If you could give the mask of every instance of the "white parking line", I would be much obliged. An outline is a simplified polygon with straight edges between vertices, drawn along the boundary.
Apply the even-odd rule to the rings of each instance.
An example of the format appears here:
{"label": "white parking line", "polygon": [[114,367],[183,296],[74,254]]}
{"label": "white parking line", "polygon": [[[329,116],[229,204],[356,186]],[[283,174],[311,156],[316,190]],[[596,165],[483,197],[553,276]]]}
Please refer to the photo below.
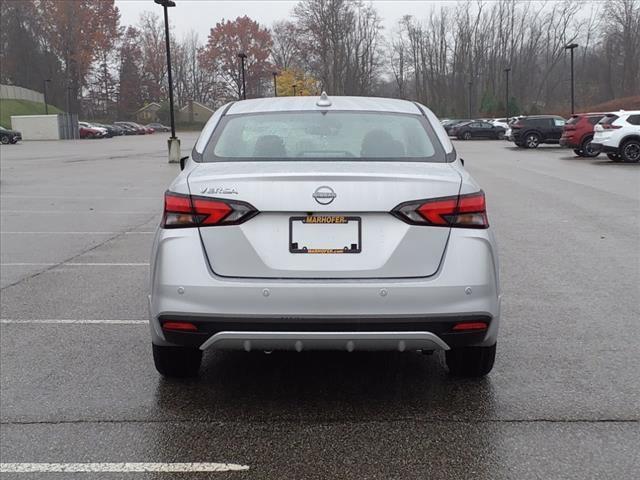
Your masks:
{"label": "white parking line", "polygon": [[147,320],[141,320],[95,319],[0,319],[0,324],[68,324],[72,325],[89,324],[121,325],[146,325],[150,322]]}
{"label": "white parking line", "polygon": [[43,263],[21,262],[17,262],[13,263],[4,263],[0,264],[0,266],[5,267],[28,266],[53,266],[57,265],[64,266],[136,266],[134,267],[146,266],[144,267],[151,265],[148,263],[84,263],[80,262],[56,263]]}
{"label": "white parking line", "polygon": [[52,232],[42,231],[2,231],[0,235],[113,235],[117,234],[132,235],[137,235],[142,234],[146,235],[151,234],[155,234],[155,231],[128,231],[126,232],[110,231],[56,231]]}
{"label": "white parking line", "polygon": [[167,472],[171,473],[186,472],[212,472],[245,471],[249,469],[249,466],[243,465],[224,463],[143,463],[136,462],[131,463],[125,463],[0,463],[0,472],[5,473],[43,473],[56,472],[79,473],[123,473],[146,472]]}

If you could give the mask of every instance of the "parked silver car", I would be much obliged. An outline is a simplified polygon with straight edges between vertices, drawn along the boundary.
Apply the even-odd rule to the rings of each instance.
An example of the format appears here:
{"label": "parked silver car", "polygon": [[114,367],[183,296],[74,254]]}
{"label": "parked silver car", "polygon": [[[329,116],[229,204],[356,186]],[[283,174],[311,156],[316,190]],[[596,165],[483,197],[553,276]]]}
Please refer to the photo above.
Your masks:
{"label": "parked silver car", "polygon": [[165,194],[164,214],[153,245],[151,274],[150,319],[154,358],[159,373],[169,376],[196,375],[204,349],[271,350],[344,350],[445,351],[447,367],[454,375],[483,376],[493,368],[500,313],[500,291],[496,249],[486,214],[484,193],[464,168],[437,117],[423,105],[403,100],[359,97],[328,97],[324,94],[320,97],[285,97],[237,101],[218,109],[205,126],[190,157]]}

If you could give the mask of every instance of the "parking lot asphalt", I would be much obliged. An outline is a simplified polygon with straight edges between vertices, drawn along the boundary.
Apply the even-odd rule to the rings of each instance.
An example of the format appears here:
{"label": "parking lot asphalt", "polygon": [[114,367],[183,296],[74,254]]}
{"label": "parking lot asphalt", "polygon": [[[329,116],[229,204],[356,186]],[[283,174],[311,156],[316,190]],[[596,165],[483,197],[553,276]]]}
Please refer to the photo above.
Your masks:
{"label": "parking lot asphalt", "polygon": [[[583,160],[556,146],[522,151],[503,141],[468,141],[455,144],[467,167],[486,191],[489,216],[499,242],[503,292],[503,316],[495,370],[483,381],[448,378],[440,355],[344,353],[207,353],[200,378],[187,381],[164,381],[153,368],[147,324],[148,262],[153,233],[159,219],[163,192],[179,169],[166,163],[166,134],[90,141],[30,142],[0,147],[1,252],[0,397],[0,458],[3,463],[200,462],[233,463],[249,469],[229,472],[182,474],[151,473],[3,474],[3,478],[368,478],[534,479],[637,478],[640,456],[640,164],[612,163],[602,156]],[[196,134],[181,134],[184,152],[194,145]]]}

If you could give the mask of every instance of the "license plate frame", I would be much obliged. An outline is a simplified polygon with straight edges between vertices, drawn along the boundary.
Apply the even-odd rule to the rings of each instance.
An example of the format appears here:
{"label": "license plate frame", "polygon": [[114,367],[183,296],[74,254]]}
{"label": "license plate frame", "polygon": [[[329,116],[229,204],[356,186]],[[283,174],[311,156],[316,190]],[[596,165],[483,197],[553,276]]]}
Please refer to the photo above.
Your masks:
{"label": "license plate frame", "polygon": [[[289,218],[289,252],[295,254],[359,254],[362,250],[362,218],[358,216],[335,215],[317,215],[295,216]],[[324,225],[328,226],[347,225],[354,221],[357,225],[357,243],[352,243],[341,248],[310,248],[299,245],[299,242],[294,242],[293,236],[294,230],[294,222],[300,222],[307,225],[311,224],[319,227]]]}

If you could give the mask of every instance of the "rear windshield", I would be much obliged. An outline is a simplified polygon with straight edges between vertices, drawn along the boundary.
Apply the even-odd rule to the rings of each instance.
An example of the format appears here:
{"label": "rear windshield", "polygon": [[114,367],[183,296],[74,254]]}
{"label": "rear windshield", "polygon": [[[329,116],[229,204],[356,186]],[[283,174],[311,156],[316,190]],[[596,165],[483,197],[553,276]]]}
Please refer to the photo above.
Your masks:
{"label": "rear windshield", "polygon": [[609,115],[605,115],[604,118],[601,119],[599,123],[602,124],[611,124],[620,117],[614,114],[607,114]]}
{"label": "rear windshield", "polygon": [[315,112],[275,112],[224,116],[203,153],[202,162],[227,161],[291,160],[298,161],[312,160],[379,161],[407,161],[446,162],[446,155],[433,130],[425,118],[419,115],[372,112]]}

